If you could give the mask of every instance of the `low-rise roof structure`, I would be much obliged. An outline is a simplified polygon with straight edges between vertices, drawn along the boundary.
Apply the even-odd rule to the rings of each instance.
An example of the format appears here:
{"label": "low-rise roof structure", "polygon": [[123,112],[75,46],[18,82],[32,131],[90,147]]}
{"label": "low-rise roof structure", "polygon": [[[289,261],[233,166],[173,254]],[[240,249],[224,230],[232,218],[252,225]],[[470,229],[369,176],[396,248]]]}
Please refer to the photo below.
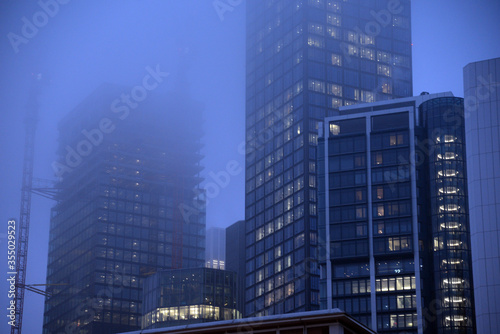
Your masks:
{"label": "low-rise roof structure", "polygon": [[230,320],[171,327],[128,332],[127,334],[186,334],[190,333],[205,334],[228,334],[235,333],[270,334],[350,334],[372,334],[376,333],[344,312],[338,309],[293,313],[281,315],[277,315]]}

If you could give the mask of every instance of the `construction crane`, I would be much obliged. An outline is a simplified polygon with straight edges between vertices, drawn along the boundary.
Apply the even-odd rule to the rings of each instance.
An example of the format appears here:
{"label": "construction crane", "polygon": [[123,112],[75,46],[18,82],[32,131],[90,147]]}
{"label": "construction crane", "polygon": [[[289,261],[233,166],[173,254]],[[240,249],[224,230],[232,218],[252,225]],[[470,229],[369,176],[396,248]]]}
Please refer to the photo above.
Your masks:
{"label": "construction crane", "polygon": [[21,334],[22,325],[26,272],[28,248],[31,202],[33,179],[35,136],[38,120],[38,112],[39,106],[38,99],[42,86],[48,81],[39,73],[33,73],[29,94],[26,107],[26,115],[24,120],[25,128],[25,139],[22,178],[20,214],[18,223],[16,227],[17,239],[16,262],[15,309],[16,323],[11,328],[11,334]]}

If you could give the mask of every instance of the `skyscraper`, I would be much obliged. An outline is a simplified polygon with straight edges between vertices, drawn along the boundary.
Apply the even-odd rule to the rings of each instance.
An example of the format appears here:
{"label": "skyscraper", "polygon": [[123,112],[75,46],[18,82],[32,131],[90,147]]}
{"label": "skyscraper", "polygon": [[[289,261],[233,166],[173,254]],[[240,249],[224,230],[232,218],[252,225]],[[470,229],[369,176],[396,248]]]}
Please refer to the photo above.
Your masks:
{"label": "skyscraper", "polygon": [[467,157],[471,235],[472,256],[474,276],[474,286],[477,326],[478,333],[492,334],[497,333],[500,327],[500,308],[496,306],[500,297],[500,281],[496,278],[500,277],[500,137],[500,57],[468,64],[464,69],[464,80],[465,110],[467,118],[466,125]]}
{"label": "skyscraper", "polygon": [[318,124],[324,117],[336,114],[339,107],[364,102],[370,102],[412,95],[410,8],[410,1],[387,0],[379,1],[353,0],[344,1],[322,0],[256,0],[247,2],[247,61],[246,100],[246,237],[245,316],[258,316],[319,309],[319,278],[316,261],[317,235],[316,149]]}
{"label": "skyscraper", "polygon": [[205,214],[199,184],[200,161],[201,113],[202,107],[182,91],[166,93],[150,92],[134,105],[120,103],[120,98],[131,92],[130,88],[104,84],[77,106],[59,125],[59,163],[62,179],[57,187],[61,189],[57,204],[52,208],[47,276],[51,296],[46,299],[44,319],[44,333],[76,332],[81,333],[112,333],[140,329],[142,280],[160,269],[203,267],[205,259]]}
{"label": "skyscraper", "polygon": [[245,257],[245,243],[242,241],[245,240],[245,220],[240,220],[226,228],[226,269],[237,273],[237,308],[241,314],[245,303],[244,299],[245,293],[245,263],[243,260]]}
{"label": "skyscraper", "polygon": [[343,108],[340,116],[326,118],[319,146],[319,226],[321,281],[321,308],[339,307],[380,333],[402,332],[407,333],[474,333],[474,322],[470,236],[467,205],[466,154],[465,143],[463,99],[447,93],[406,98]]}
{"label": "skyscraper", "polygon": [[223,228],[216,227],[212,227],[207,229],[206,234],[206,256],[205,267],[209,268],[225,270],[225,260],[226,256],[225,252],[226,246],[226,230]]}

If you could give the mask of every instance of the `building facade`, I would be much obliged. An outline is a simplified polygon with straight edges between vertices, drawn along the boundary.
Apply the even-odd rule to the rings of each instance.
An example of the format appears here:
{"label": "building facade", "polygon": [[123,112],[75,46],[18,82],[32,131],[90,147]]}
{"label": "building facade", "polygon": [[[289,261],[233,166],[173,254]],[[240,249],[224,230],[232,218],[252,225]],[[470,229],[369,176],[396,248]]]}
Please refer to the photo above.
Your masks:
{"label": "building facade", "polygon": [[469,64],[464,68],[464,84],[466,123],[467,158],[471,236],[472,256],[474,276],[474,288],[477,325],[478,333],[492,334],[497,333],[500,327],[500,308],[496,306],[500,296],[500,283],[497,279],[500,275],[500,219],[499,215],[500,209],[500,141],[499,137],[500,129],[500,58],[496,58]]}
{"label": "building facade", "polygon": [[454,97],[450,92],[342,108],[339,116],[326,118],[319,146],[320,236],[321,308],[339,307],[379,333],[475,333],[474,321],[470,237],[467,204],[466,160],[463,99]]}
{"label": "building facade", "polygon": [[225,270],[226,246],[226,231],[224,228],[212,227],[207,229],[206,234],[206,259],[205,266],[208,268],[218,269]]}
{"label": "building facade", "polygon": [[228,271],[209,268],[196,268],[192,269],[178,269],[161,271],[145,279],[144,283],[143,300],[142,329],[149,329],[192,324],[222,320],[229,320],[241,318],[240,312],[236,309],[237,302],[236,297],[237,282],[235,273]]}
{"label": "building facade", "polygon": [[[306,312],[302,312],[290,314],[258,317],[206,323],[192,324],[174,327],[154,329],[147,331],[151,334],[225,334],[250,333],[283,334],[375,334],[375,332],[357,321],[349,315],[337,309]],[[142,334],[142,331],[123,333],[124,334]]]}
{"label": "building facade", "polygon": [[240,220],[226,228],[226,269],[237,273],[237,308],[243,315],[245,290],[245,261],[241,260],[245,258],[245,243],[242,241],[245,240],[245,220]]}
{"label": "building facade", "polygon": [[76,332],[81,333],[111,333],[139,329],[142,304],[142,280],[160,269],[202,267],[205,261],[205,215],[199,174],[201,170],[200,161],[201,106],[182,92],[155,94],[149,92],[147,98],[136,104],[134,109],[112,102],[120,99],[131,88],[105,85],[98,89],[77,106],[59,125],[59,168],[69,167],[62,175],[58,187],[60,191],[57,203],[52,210],[47,273],[47,282],[51,295],[45,299],[44,333]]}
{"label": "building facade", "polygon": [[259,316],[319,309],[319,278],[315,256],[317,249],[317,177],[316,152],[318,124],[325,116],[335,115],[339,107],[364,102],[370,102],[412,95],[410,1],[387,0],[377,1],[351,0],[344,1],[324,0],[256,0],[247,2],[246,157],[246,198],[245,203],[246,237],[245,316]]}

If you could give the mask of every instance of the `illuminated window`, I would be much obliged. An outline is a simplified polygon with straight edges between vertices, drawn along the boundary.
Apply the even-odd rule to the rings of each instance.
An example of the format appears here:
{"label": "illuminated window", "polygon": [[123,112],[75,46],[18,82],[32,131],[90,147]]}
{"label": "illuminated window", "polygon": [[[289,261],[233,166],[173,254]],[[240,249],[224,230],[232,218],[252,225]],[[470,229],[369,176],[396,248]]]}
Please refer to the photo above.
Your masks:
{"label": "illuminated window", "polygon": [[366,34],[361,33],[360,38],[360,43],[363,45],[374,45],[375,43],[374,37]]}
{"label": "illuminated window", "polygon": [[452,316],[446,316],[445,319],[445,326],[449,327],[452,326],[463,326],[467,318],[461,315],[454,315]]}
{"label": "illuminated window", "polygon": [[439,153],[437,156],[438,159],[442,159],[446,160],[455,159],[459,155],[453,152],[445,152],[444,155]]}
{"label": "illuminated window", "polygon": [[342,96],[342,86],[335,84],[328,84],[328,89],[327,93],[331,95],[340,96]]}
{"label": "illuminated window", "polygon": [[450,305],[450,304],[455,307],[460,306],[461,306],[461,304],[465,303],[466,299],[462,297],[458,296],[453,296],[449,297],[444,297],[445,305]]}
{"label": "illuminated window", "polygon": [[391,61],[391,54],[386,52],[380,51],[378,51],[377,54],[377,61],[386,63],[390,63]]}
{"label": "illuminated window", "polygon": [[458,171],[451,169],[446,169],[443,171],[438,171],[438,176],[441,177],[453,177],[458,175],[459,173]]}
{"label": "illuminated window", "polygon": [[282,246],[280,245],[281,246],[277,246],[274,250],[274,254],[275,258],[278,258],[282,256],[283,254]]}
{"label": "illuminated window", "polygon": [[331,14],[327,14],[327,23],[336,26],[341,26],[341,16],[339,15]]}
{"label": "illuminated window", "polygon": [[383,157],[381,152],[377,152],[375,155],[374,159],[374,163],[375,165],[379,165],[383,163]]}
{"label": "illuminated window", "polygon": [[311,46],[319,48],[324,48],[325,42],[324,44],[324,39],[320,37],[314,36],[309,36],[308,39],[308,45]]}
{"label": "illuminated window", "polygon": [[461,259],[456,259],[450,258],[448,259],[444,259],[442,260],[442,264],[445,266],[449,265],[450,266],[455,266],[459,265],[463,263],[463,260]]}
{"label": "illuminated window", "polygon": [[457,222],[445,222],[440,224],[440,228],[441,230],[448,229],[455,230],[460,228],[461,226],[461,224]]}
{"label": "illuminated window", "polygon": [[332,53],[331,56],[331,64],[337,66],[342,66],[341,57],[340,55]]}
{"label": "illuminated window", "polygon": [[327,35],[331,37],[336,39],[340,39],[341,37],[341,30],[339,28],[335,27],[333,27],[329,26],[328,28],[327,26]]}
{"label": "illuminated window", "polygon": [[464,282],[464,280],[460,278],[456,277],[453,277],[449,279],[447,278],[443,279],[443,284],[446,286],[450,286],[448,285],[455,286],[461,286]]}
{"label": "illuminated window", "polygon": [[336,12],[340,12],[341,10],[340,3],[337,1],[327,1],[327,10],[329,11]]}
{"label": "illuminated window", "polygon": [[323,81],[313,80],[309,80],[308,85],[308,89],[312,91],[320,92],[321,93],[325,93],[325,84]]}
{"label": "illuminated window", "polygon": [[279,260],[275,262],[274,267],[275,267],[274,269],[274,273],[278,273],[282,271],[283,269],[283,264],[282,260]]}
{"label": "illuminated window", "polygon": [[436,251],[444,248],[444,243],[440,237],[435,237],[434,240],[434,251]]}
{"label": "illuminated window", "polygon": [[447,205],[443,205],[439,206],[439,208],[440,212],[451,212],[458,211],[460,207],[456,204],[445,204]]}
{"label": "illuminated window", "polygon": [[317,34],[320,35],[324,35],[324,30],[323,25],[315,23],[310,23],[308,27],[308,31],[311,33]]}
{"label": "illuminated window", "polygon": [[462,242],[458,240],[447,240],[447,247],[450,248],[456,248],[461,246]]}
{"label": "illuminated window", "polygon": [[383,82],[381,85],[381,89],[383,93],[390,94],[392,94],[392,85],[388,82]]}
{"label": "illuminated window", "polygon": [[342,105],[342,99],[334,98],[333,98],[329,101],[331,102],[329,106],[329,107],[334,108],[340,108]]}
{"label": "illuminated window", "polygon": [[457,138],[452,135],[445,135],[444,138],[445,143],[447,143],[454,142],[456,139]]}
{"label": "illuminated window", "polygon": [[349,44],[348,46],[347,44],[347,51],[348,55],[353,56],[358,56],[359,54],[359,48],[357,46]]}
{"label": "illuminated window", "polygon": [[332,123],[330,123],[330,133],[333,135],[339,135],[340,133],[340,126]]}
{"label": "illuminated window", "polygon": [[264,238],[265,236],[265,232],[264,227],[262,227],[256,230],[256,241],[258,241]]}
{"label": "illuminated window", "polygon": [[356,219],[361,219],[366,218],[366,208],[362,207],[358,207],[357,209],[356,207]]}
{"label": "illuminated window", "polygon": [[389,238],[388,241],[388,247],[390,251],[399,251],[401,250],[400,239],[398,238]]}
{"label": "illuminated window", "polygon": [[369,91],[366,91],[362,90],[361,93],[361,101],[364,102],[374,102],[374,93]]}
{"label": "illuminated window", "polygon": [[383,187],[378,187],[376,191],[377,193],[377,199],[383,199],[384,197],[384,191]]}
{"label": "illuminated window", "polygon": [[448,187],[440,188],[439,189],[439,193],[446,194],[457,194],[458,190],[458,188],[457,187],[449,186]]}
{"label": "illuminated window", "polygon": [[384,223],[380,223],[378,224],[377,225],[377,233],[380,234],[384,234],[385,227]]}
{"label": "illuminated window", "polygon": [[351,42],[352,43],[358,44],[359,39],[358,34],[352,31],[349,31],[345,32],[345,33],[347,41]]}
{"label": "illuminated window", "polygon": [[384,205],[378,205],[376,208],[376,212],[378,217],[383,217],[385,214],[384,209]]}
{"label": "illuminated window", "polygon": [[385,76],[390,77],[392,76],[391,71],[391,67],[386,65],[380,64],[378,64],[377,69],[377,74]]}

